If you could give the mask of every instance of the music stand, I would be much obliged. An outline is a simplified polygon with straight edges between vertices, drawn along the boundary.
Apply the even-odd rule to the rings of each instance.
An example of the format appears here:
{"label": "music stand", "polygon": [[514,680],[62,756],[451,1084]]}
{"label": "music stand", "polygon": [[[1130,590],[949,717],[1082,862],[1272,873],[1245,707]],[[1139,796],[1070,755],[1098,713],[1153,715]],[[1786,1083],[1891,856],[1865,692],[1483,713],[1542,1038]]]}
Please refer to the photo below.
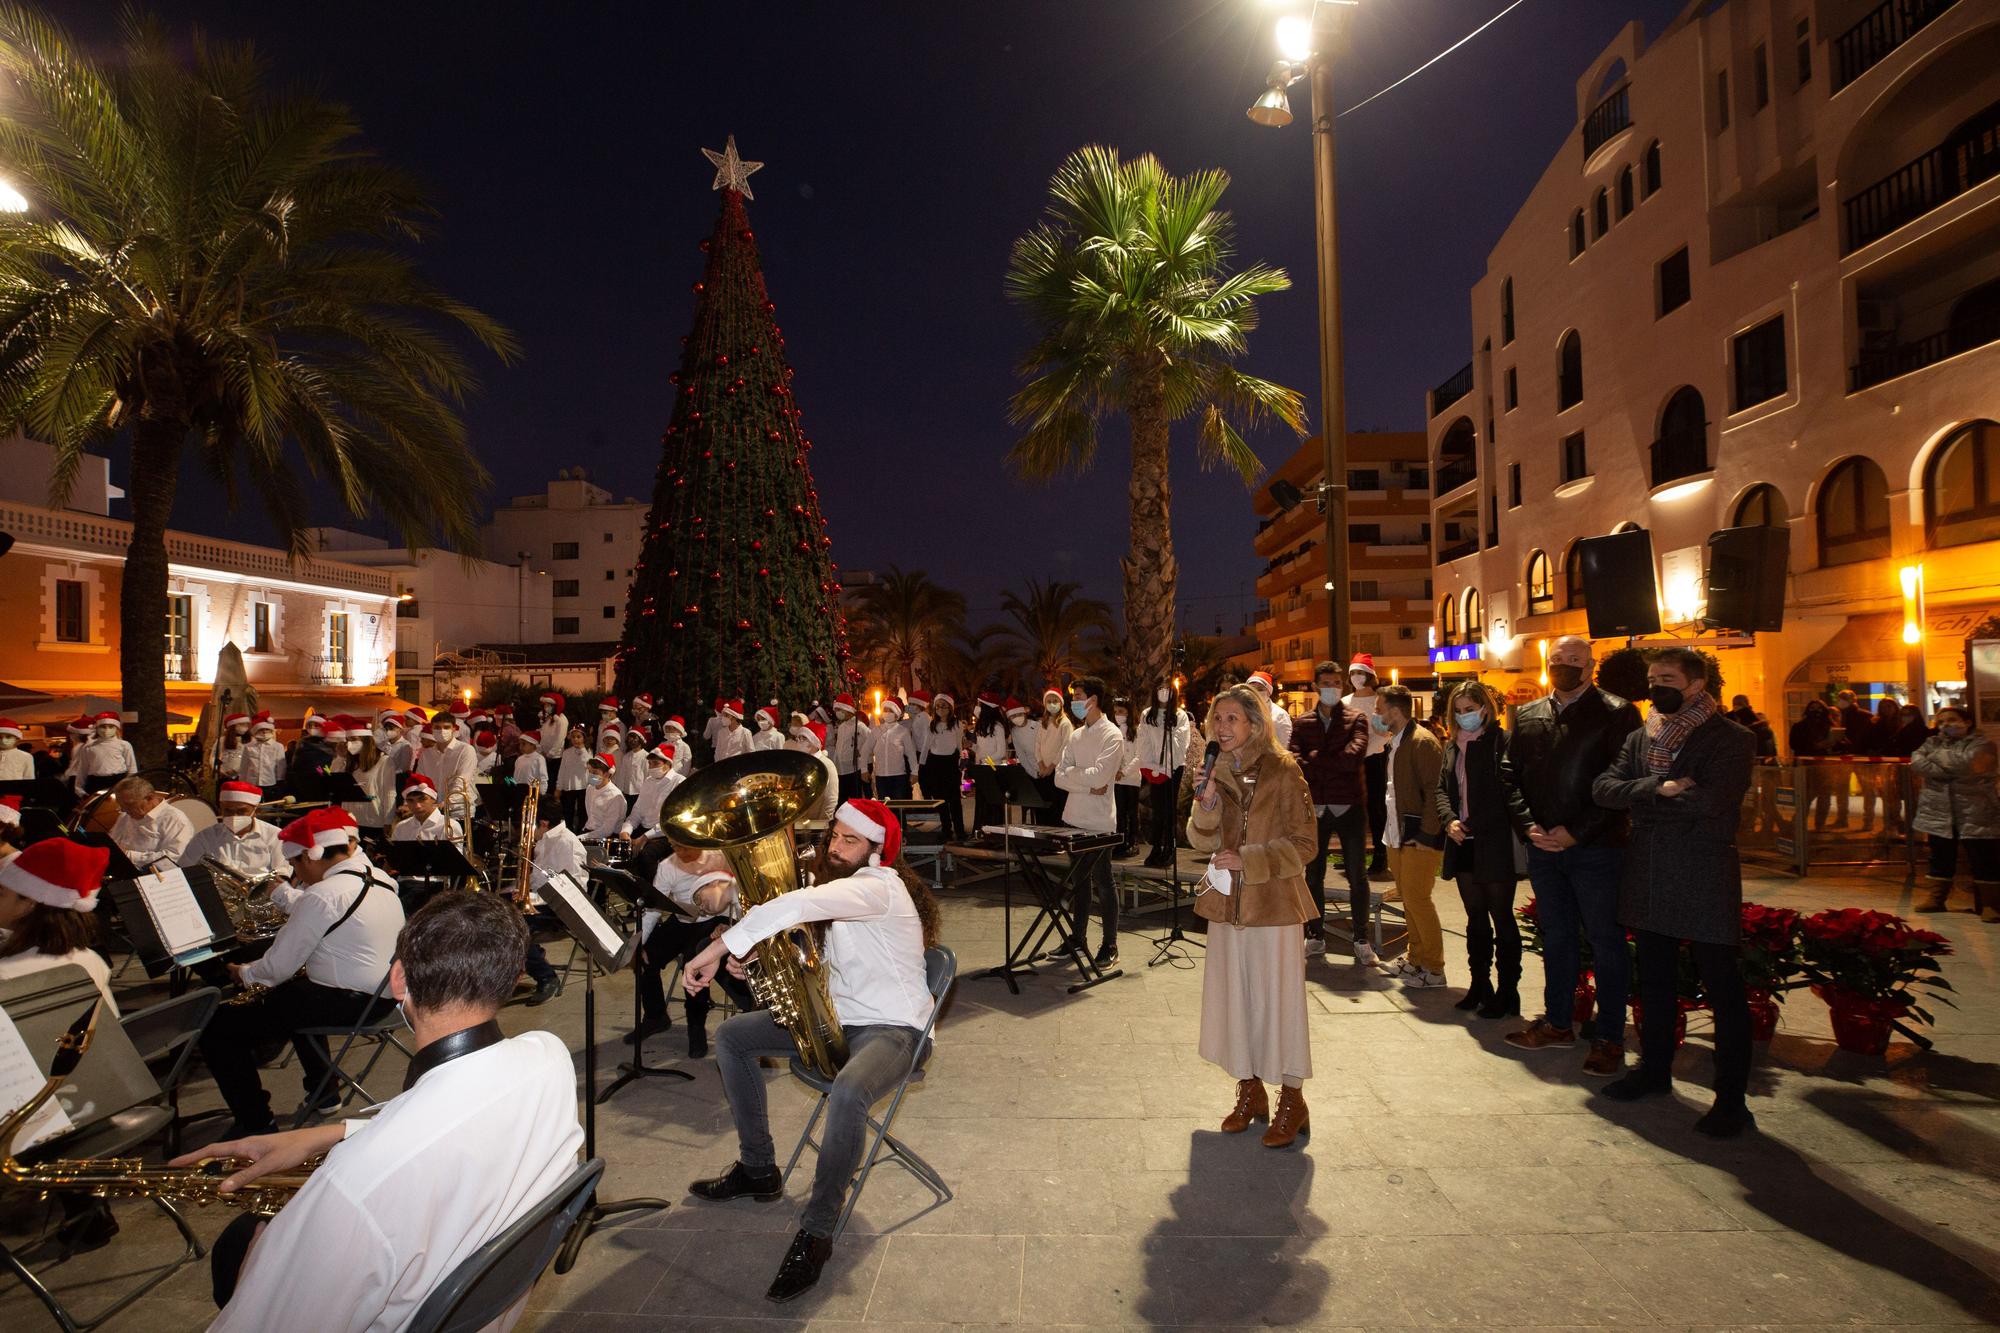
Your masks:
{"label": "music stand", "polygon": [[129,775],[122,774],[89,775],[83,779],[85,794],[93,794],[108,790]]}
{"label": "music stand", "polygon": [[[543,900],[572,935],[590,954],[593,961],[614,972],[626,966],[639,944],[637,935],[622,937],[590,900],[588,889],[565,870],[543,875],[539,890]],[[556,1273],[569,1271],[582,1244],[600,1222],[614,1214],[632,1211],[656,1211],[670,1208],[669,1201],[649,1196],[609,1202],[597,1199],[594,1189],[592,1199],[577,1219],[555,1260]],[[585,1161],[595,1157],[596,1063],[594,965],[585,970],[584,1040],[585,1084],[584,1109]]]}
{"label": "music stand", "polygon": [[337,804],[369,802],[373,799],[364,791],[350,772],[302,769],[288,774],[288,784],[294,805],[319,803]]}
{"label": "music stand", "polygon": [[[72,1125],[52,1142],[159,1095],[159,1086],[116,1017],[106,1008],[99,1011],[96,1029],[84,1058],[52,1099],[69,1119]],[[0,981],[0,1008],[19,1034],[33,1059],[38,1081],[46,1076],[58,1039],[90,1004],[103,1002],[101,994],[85,970],[74,964],[65,964]],[[0,1105],[19,1105],[0,1097]]]}
{"label": "music stand", "polygon": [[494,781],[475,785],[474,791],[488,818],[499,823],[510,824],[518,822],[528,788],[508,781]]}
{"label": "music stand", "polygon": [[[182,868],[164,867],[160,875],[147,872],[107,881],[103,890],[148,977],[156,978],[176,968],[187,968],[221,957],[238,943],[236,928],[207,867],[198,865]],[[170,899],[179,899],[183,882],[201,915],[200,941],[183,939],[177,949],[167,937],[162,912],[170,906]]]}
{"label": "music stand", "polygon": [[135,878],[145,873],[134,864],[123,850],[105,833],[87,830],[72,835],[73,840],[84,845],[103,848],[110,854],[105,874],[106,880]]}
{"label": "music stand", "polygon": [[[643,912],[649,906],[672,915],[674,911],[659,894],[628,871],[615,867],[599,867],[592,870],[591,877]],[[679,1068],[648,1066],[644,1058],[644,1040],[634,1043],[633,1059],[618,1064],[619,1075],[595,1098],[598,1104],[604,1103],[627,1084],[649,1077],[670,1077],[693,1082],[694,1075]],[[642,1018],[639,988],[635,981],[633,1003],[633,1023],[636,1032]],[[645,947],[636,931],[634,938],[638,948]],[[648,902],[649,898],[661,901]]]}

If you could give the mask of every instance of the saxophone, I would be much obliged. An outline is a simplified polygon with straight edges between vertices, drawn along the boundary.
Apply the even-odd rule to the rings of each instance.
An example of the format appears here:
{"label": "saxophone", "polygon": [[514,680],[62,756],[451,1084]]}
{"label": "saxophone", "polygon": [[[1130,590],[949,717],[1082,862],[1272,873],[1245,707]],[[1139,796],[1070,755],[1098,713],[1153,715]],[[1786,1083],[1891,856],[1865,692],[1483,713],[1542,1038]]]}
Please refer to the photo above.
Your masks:
{"label": "saxophone", "polygon": [[[675,840],[696,848],[723,851],[735,873],[743,906],[750,909],[799,886],[798,854],[792,825],[807,810],[816,809],[826,781],[824,768],[815,757],[795,751],[754,751],[709,766],[675,790],[661,813],[660,826],[673,829]],[[748,972],[752,993],[790,1033],[803,1061],[823,1078],[833,1078],[847,1059],[847,1044],[830,996],[827,968],[811,928],[799,925],[758,944]]]}
{"label": "saxophone", "polygon": [[533,876],[533,854],[542,784],[537,779],[528,787],[520,816],[516,847],[516,884],[514,897],[517,907],[525,914],[532,910],[531,895]]}
{"label": "saxophone", "polygon": [[304,1184],[321,1159],[315,1158],[292,1171],[274,1172],[225,1194],[219,1188],[230,1175],[250,1164],[243,1158],[206,1158],[189,1167],[175,1168],[150,1165],[140,1158],[60,1159],[23,1164],[14,1157],[11,1146],[17,1132],[70,1077],[92,1040],[101,1001],[95,1000],[58,1040],[48,1078],[41,1090],[0,1121],[0,1183],[40,1193],[75,1192],[102,1198],[155,1198],[171,1203],[236,1206],[267,1216],[275,1213]]}

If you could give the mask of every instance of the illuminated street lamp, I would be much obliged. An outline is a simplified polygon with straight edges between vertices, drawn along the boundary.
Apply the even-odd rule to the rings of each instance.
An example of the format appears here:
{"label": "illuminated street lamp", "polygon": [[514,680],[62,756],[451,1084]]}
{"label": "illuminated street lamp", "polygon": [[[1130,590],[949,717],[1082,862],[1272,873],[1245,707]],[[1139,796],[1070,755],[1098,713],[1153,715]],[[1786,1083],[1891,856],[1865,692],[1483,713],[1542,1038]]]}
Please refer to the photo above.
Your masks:
{"label": "illuminated street lamp", "polygon": [[1928,698],[1927,663],[1925,655],[1925,587],[1923,566],[1919,563],[1902,567],[1899,573],[1904,605],[1902,641],[1906,645],[1911,702],[1928,715]]}

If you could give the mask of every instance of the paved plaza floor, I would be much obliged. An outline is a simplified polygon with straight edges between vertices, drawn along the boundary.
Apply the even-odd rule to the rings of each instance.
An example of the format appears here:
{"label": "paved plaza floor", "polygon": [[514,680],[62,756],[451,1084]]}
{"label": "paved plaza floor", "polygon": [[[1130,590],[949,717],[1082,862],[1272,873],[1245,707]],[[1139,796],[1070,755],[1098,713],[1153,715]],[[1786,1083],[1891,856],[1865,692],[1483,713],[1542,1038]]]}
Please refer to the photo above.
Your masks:
{"label": "paved plaza floor", "polygon": [[[1196,1056],[1202,958],[1148,969],[1153,920],[1123,937],[1125,975],[1082,995],[1065,994],[1066,970],[1044,967],[1018,994],[977,972],[1003,954],[997,885],[946,895],[946,935],[962,966],[927,1079],[908,1099],[895,1131],[941,1170],[957,1196],[943,1207],[896,1167],[876,1172],[819,1288],[789,1307],[763,1301],[810,1178],[802,1168],[783,1203],[704,1205],[686,1199],[686,1183],[727,1166],[735,1148],[713,1061],[687,1062],[681,1028],[651,1039],[649,1053],[695,1071],[693,1083],[652,1079],[624,1089],[599,1112],[606,1197],[659,1194],[674,1205],[596,1233],[572,1273],[542,1279],[522,1327],[535,1330],[1108,1328],[1121,1325],[1322,1328],[1455,1324],[1488,1327],[1962,1326],[2000,1317],[2000,931],[1961,911],[1927,919],[1956,943],[1948,968],[1959,1007],[1941,1009],[1933,1053],[1897,1041],[1886,1061],[1835,1052],[1822,1002],[1795,992],[1773,1043],[1759,1049],[1751,1096],[1760,1132],[1718,1144],[1690,1128],[1707,1099],[1709,1035],[1698,1017],[1680,1063],[1676,1098],[1630,1106],[1608,1103],[1579,1071],[1584,1050],[1522,1054],[1501,1043],[1506,1026],[1454,1012],[1459,990],[1411,992],[1349,966],[1342,946],[1309,966],[1315,1075],[1306,1088],[1313,1130],[1300,1147],[1279,1152],[1215,1129],[1232,1101],[1232,1081]],[[172,1252],[170,1231],[145,1205],[123,1203],[120,1241],[52,1272],[82,1309]],[[1799,909],[1858,904],[1906,913],[1910,895],[1892,881],[1756,879],[1749,897]],[[211,1315],[205,1265],[194,1265],[110,1326],[159,1331],[201,1327]],[[600,1054],[606,1068],[626,1054],[630,975],[599,982]],[[581,1046],[581,983],[546,1008],[507,1010],[505,1027],[547,1026]],[[781,1152],[798,1136],[811,1103],[785,1072],[772,1070],[772,1111]],[[40,1309],[14,1284],[0,1289],[0,1329],[45,1327]],[[1445,910],[1454,983],[1462,980],[1462,912]],[[1533,958],[1523,987],[1531,1016],[1541,977]],[[266,1075],[285,1098],[297,1095],[294,1071]],[[228,1219],[211,1209],[196,1224],[212,1236]]]}

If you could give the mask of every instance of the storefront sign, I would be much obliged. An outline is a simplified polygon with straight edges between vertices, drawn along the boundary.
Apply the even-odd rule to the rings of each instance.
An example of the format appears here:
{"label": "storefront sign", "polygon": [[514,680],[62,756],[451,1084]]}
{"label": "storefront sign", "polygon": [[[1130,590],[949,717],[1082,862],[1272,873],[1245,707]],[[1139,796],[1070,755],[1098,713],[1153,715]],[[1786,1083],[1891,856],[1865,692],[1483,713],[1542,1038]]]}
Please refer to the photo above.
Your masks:
{"label": "storefront sign", "polygon": [[1430,662],[1435,665],[1450,663],[1476,662],[1483,660],[1482,644],[1457,644],[1434,647],[1429,651]]}

